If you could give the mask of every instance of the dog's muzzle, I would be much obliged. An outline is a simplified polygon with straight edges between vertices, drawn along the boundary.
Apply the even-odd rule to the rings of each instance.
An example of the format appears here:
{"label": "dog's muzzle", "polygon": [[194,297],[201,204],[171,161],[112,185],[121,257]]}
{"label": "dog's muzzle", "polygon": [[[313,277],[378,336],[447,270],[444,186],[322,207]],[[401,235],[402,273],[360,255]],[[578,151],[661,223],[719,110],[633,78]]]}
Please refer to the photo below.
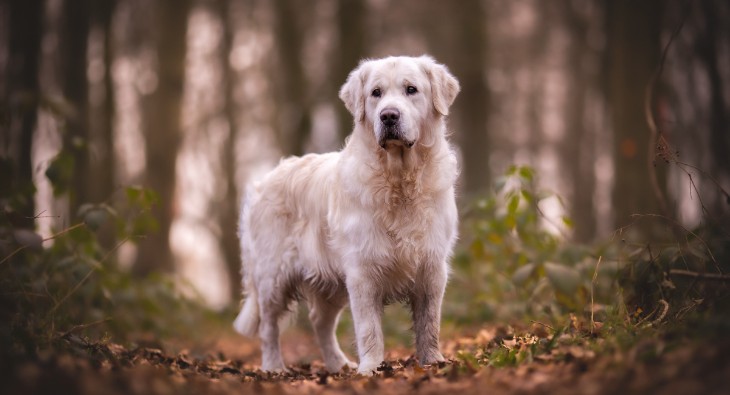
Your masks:
{"label": "dog's muzzle", "polygon": [[380,119],[383,124],[386,128],[390,128],[395,127],[399,123],[400,115],[400,111],[394,108],[384,108],[380,113]]}
{"label": "dog's muzzle", "polygon": [[404,138],[400,125],[400,111],[394,108],[385,108],[380,113],[381,128],[382,133],[380,134],[379,145],[385,149],[388,142],[393,142],[397,144],[403,144],[409,148],[414,145],[415,141],[409,141]]}

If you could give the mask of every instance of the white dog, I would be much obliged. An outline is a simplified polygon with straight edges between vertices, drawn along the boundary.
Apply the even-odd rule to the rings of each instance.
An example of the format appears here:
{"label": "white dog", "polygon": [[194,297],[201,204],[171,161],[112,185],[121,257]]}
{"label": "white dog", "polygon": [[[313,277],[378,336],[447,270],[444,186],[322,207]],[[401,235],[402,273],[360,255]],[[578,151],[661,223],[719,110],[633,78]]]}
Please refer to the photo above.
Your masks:
{"label": "white dog", "polygon": [[[261,337],[263,371],[285,371],[279,343],[279,320],[293,301],[304,299],[308,302],[310,318],[328,371],[339,371],[345,364],[365,374],[373,372],[385,358],[381,318],[384,304],[396,301],[407,301],[412,309],[417,357],[422,365],[444,360],[439,348],[440,311],[448,273],[448,263],[457,234],[457,215],[454,186],[458,173],[456,157],[446,138],[445,116],[459,91],[459,84],[446,68],[427,56],[417,57],[394,57],[363,61],[350,75],[340,91],[340,97],[355,119],[354,130],[342,151],[318,155],[313,154],[285,159],[259,182],[249,187],[243,203],[240,222],[245,303],[233,326],[242,334]],[[335,332],[340,312],[349,301],[356,333],[359,366],[349,361],[338,345]]]}

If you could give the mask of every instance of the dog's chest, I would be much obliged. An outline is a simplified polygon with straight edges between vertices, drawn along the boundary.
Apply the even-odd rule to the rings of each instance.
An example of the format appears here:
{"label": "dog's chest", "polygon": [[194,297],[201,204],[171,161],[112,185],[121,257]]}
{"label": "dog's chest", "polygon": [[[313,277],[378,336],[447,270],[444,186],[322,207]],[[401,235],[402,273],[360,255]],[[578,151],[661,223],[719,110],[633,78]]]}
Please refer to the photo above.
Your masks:
{"label": "dog's chest", "polygon": [[393,260],[393,264],[397,265],[399,269],[408,272],[415,270],[416,265],[423,260],[428,248],[428,240],[433,228],[435,211],[429,196],[422,195],[418,196],[404,194],[392,199],[383,216],[379,218],[378,225],[381,231],[384,232],[388,243],[387,247]]}

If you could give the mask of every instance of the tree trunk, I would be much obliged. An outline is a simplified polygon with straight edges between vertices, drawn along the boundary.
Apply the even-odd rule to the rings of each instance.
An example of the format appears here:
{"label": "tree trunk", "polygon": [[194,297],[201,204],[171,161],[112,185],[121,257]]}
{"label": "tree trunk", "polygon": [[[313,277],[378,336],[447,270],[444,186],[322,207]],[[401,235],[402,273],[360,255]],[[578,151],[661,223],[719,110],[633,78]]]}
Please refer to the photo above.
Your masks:
{"label": "tree trunk", "polygon": [[137,260],[133,268],[136,275],[144,275],[154,271],[171,271],[174,267],[169,241],[169,231],[174,216],[175,198],[176,160],[182,137],[181,122],[181,110],[185,79],[186,43],[187,25],[190,1],[186,0],[172,1],[160,0],[155,3],[158,24],[157,39],[157,55],[158,65],[157,74],[158,84],[156,89],[145,101],[144,121],[146,145],[146,157],[145,186],[156,190],[160,202],[152,211],[159,224],[158,231],[150,234],[140,242]]}
{"label": "tree trunk", "polygon": [[13,172],[10,190],[18,193],[18,199],[13,212],[7,214],[13,226],[31,229],[35,227],[34,215],[35,207],[33,197],[35,189],[33,185],[32,148],[33,134],[36,127],[38,105],[40,96],[39,81],[40,46],[43,29],[42,20],[45,3],[41,0],[9,1],[9,24],[8,63],[6,79],[6,91],[3,98],[4,105],[8,105],[8,135],[0,137],[1,155],[6,155],[11,160]]}
{"label": "tree trunk", "polygon": [[454,118],[462,120],[457,136],[460,140],[463,156],[462,189],[466,195],[482,192],[490,186],[489,149],[489,137],[487,125],[490,102],[487,84],[485,79],[487,63],[487,32],[485,24],[486,18],[482,0],[468,0],[460,2],[459,6],[451,9],[456,13],[457,34],[455,44],[460,55],[460,61],[449,66],[462,82]]}
{"label": "tree trunk", "polygon": [[591,242],[596,235],[596,223],[593,199],[595,188],[594,161],[595,157],[595,130],[590,130],[586,122],[586,102],[589,98],[588,91],[596,85],[597,76],[593,74],[586,75],[587,71],[582,66],[586,56],[593,56],[586,40],[589,33],[588,20],[582,16],[574,9],[575,5],[569,1],[564,1],[563,10],[566,16],[567,28],[571,37],[571,45],[568,50],[568,67],[572,67],[570,71],[570,84],[568,88],[567,99],[564,109],[566,125],[566,137],[563,143],[561,152],[563,167],[570,175],[572,194],[570,213],[574,222],[573,237],[578,242]]}
{"label": "tree trunk", "polygon": [[113,124],[115,114],[114,91],[112,73],[113,54],[112,50],[112,19],[116,5],[116,0],[94,0],[92,6],[92,23],[101,30],[103,35],[103,60],[104,66],[103,89],[104,94],[97,106],[97,117],[98,121],[90,131],[93,138],[91,142],[94,146],[96,154],[91,159],[87,191],[89,201],[94,202],[106,201],[113,194],[115,186],[114,173]]}
{"label": "tree trunk", "polygon": [[220,51],[222,71],[224,75],[223,81],[225,92],[224,112],[229,126],[229,142],[223,146],[223,168],[227,184],[226,189],[226,195],[222,204],[218,209],[218,220],[221,230],[220,244],[226,261],[232,292],[232,300],[237,301],[240,297],[242,288],[241,283],[241,263],[239,241],[237,235],[238,209],[240,202],[238,198],[236,179],[236,151],[237,129],[236,107],[234,89],[236,82],[235,74],[231,68],[229,61],[229,56],[232,50],[235,27],[229,16],[229,5],[227,1],[219,1],[217,10],[223,24],[224,29],[222,47]]}
{"label": "tree trunk", "polygon": [[[721,22],[717,15],[721,14],[720,5],[710,1],[699,2],[705,24],[697,38],[697,52],[708,76],[710,95],[710,138],[713,167],[711,171],[718,180],[730,180],[730,129],[727,100],[724,94],[722,75],[720,69],[720,61],[717,56],[721,48],[717,41],[727,40],[727,36],[723,38],[719,31]],[[711,212],[716,214],[727,213],[730,203],[723,194],[717,193],[708,201],[712,202]],[[717,217],[716,220],[722,220],[726,224],[729,220],[725,214],[725,218]]]}
{"label": "tree trunk", "polygon": [[63,64],[62,72],[63,78],[62,84],[65,97],[75,110],[67,120],[63,138],[64,149],[74,157],[73,176],[69,190],[69,211],[71,218],[75,217],[78,207],[83,203],[89,202],[88,187],[91,183],[89,177],[89,117],[88,106],[87,53],[90,21],[89,16],[89,0],[67,0],[63,2],[62,30],[61,34],[63,51],[61,57]]}
{"label": "tree trunk", "polygon": [[[626,0],[606,2],[607,32],[607,102],[610,108],[610,118],[614,133],[614,185],[612,197],[614,216],[614,226],[621,226],[631,222],[631,214],[644,213],[655,213],[660,211],[659,204],[652,189],[648,163],[653,159],[649,157],[650,131],[647,125],[644,110],[644,102],[646,87],[651,81],[659,61],[660,51],[659,35],[660,31],[661,1],[655,0],[637,2]],[[664,189],[663,177],[659,177],[659,186]]]}
{"label": "tree trunk", "polygon": [[[335,63],[330,67],[334,71],[332,82],[336,98],[340,87],[345,81],[350,72],[358,65],[359,60],[366,56],[366,47],[365,24],[367,17],[367,8],[364,0],[343,0],[338,2],[337,19],[337,36],[339,40],[338,57],[334,57]],[[350,134],[353,128],[353,117],[341,102],[337,109],[339,135],[342,142]]]}
{"label": "tree trunk", "polygon": [[281,83],[278,87],[282,112],[279,128],[279,143],[286,155],[301,155],[304,149],[304,145],[310,135],[311,127],[311,116],[306,77],[303,69],[301,56],[302,44],[302,35],[306,32],[301,27],[298,17],[300,2],[295,0],[273,0],[276,22],[275,30],[280,67],[284,70],[281,74]]}

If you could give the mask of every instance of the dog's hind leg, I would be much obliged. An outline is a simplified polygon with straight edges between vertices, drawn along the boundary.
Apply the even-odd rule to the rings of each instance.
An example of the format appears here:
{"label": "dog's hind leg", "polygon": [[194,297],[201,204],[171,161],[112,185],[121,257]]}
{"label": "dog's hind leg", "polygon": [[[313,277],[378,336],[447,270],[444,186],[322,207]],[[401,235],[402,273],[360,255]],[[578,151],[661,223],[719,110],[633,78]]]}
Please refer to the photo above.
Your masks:
{"label": "dog's hind leg", "polygon": [[286,301],[282,300],[281,291],[274,286],[274,281],[266,281],[259,285],[258,296],[260,320],[259,325],[259,336],[261,340],[262,358],[261,370],[266,371],[275,371],[282,372],[286,370],[281,353],[280,344],[280,335],[279,322],[281,317],[286,311]]}
{"label": "dog's hind leg", "polygon": [[338,372],[345,365],[352,369],[357,368],[357,364],[349,360],[342,351],[338,343],[336,336],[336,329],[340,314],[347,301],[347,295],[336,296],[327,300],[319,295],[311,295],[308,297],[309,305],[309,317],[322,353],[326,368],[329,372]]}

